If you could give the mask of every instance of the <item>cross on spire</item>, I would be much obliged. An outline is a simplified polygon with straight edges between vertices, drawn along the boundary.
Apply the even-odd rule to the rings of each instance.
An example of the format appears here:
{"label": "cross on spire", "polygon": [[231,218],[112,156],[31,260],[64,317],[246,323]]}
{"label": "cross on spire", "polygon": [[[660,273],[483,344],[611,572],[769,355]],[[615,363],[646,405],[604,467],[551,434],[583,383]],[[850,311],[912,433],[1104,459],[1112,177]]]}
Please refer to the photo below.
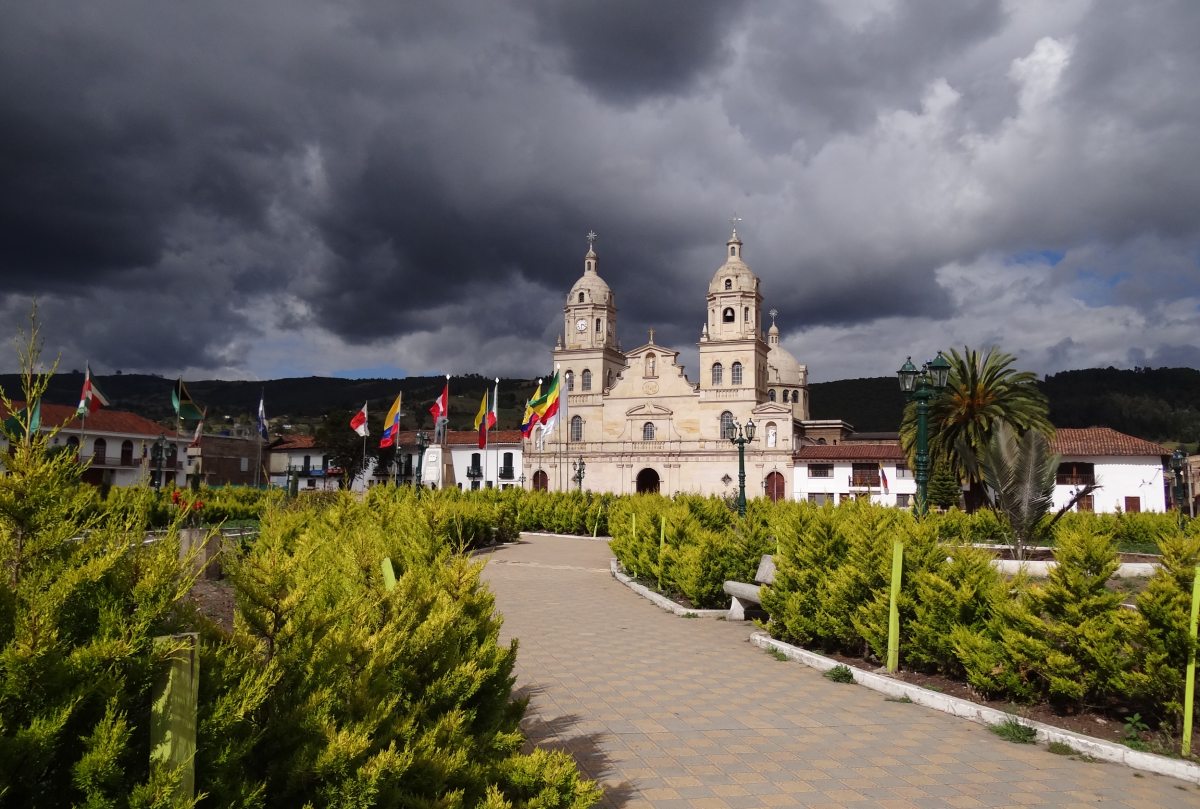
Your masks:
{"label": "cross on spire", "polygon": [[594,247],[594,243],[599,236],[593,230],[589,229],[586,237],[590,248]]}
{"label": "cross on spire", "polygon": [[737,216],[735,211],[734,214],[730,219],[732,227],[733,235],[736,236],[736,230],[739,223],[743,221],[742,217]]}
{"label": "cross on spire", "polygon": [[767,312],[772,319],[772,326],[775,326],[775,319],[779,313],[777,309],[773,308]]}

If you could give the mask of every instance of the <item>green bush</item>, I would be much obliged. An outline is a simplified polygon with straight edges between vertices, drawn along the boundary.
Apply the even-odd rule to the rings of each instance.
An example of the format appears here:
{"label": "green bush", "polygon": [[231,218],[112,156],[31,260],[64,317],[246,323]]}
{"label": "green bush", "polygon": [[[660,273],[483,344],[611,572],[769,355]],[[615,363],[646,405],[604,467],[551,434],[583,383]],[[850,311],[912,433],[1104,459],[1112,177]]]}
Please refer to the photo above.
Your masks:
{"label": "green bush", "polygon": [[[561,752],[520,753],[522,738],[517,725],[524,707],[510,699],[516,644],[500,645],[492,595],[479,583],[481,565],[451,551],[446,542],[448,520],[435,514],[442,504],[393,490],[360,504],[347,497],[318,510],[294,510],[269,514],[253,550],[229,566],[239,596],[236,629],[229,643],[211,633],[204,646],[203,670],[210,672],[203,688],[199,764],[214,805],[299,806],[307,801],[328,806],[589,806],[599,797],[595,784],[582,780],[568,755]],[[379,561],[387,555],[395,564],[398,584],[389,592],[383,587]]]}
{"label": "green bush", "polygon": [[[1136,600],[1139,610],[1146,620],[1152,641],[1149,645],[1160,653],[1147,659],[1147,670],[1152,676],[1155,701],[1161,706],[1164,717],[1177,724],[1182,721],[1184,684],[1183,675],[1188,663],[1198,653],[1188,634],[1191,598],[1197,567],[1200,563],[1200,521],[1191,520],[1186,534],[1177,530],[1159,537],[1158,546],[1162,556],[1162,565]],[[1197,706],[1193,721],[1200,721],[1200,706]]]}
{"label": "green bush", "polygon": [[1045,698],[1061,709],[1077,709],[1083,705],[1102,706],[1117,698],[1136,703],[1152,691],[1152,684],[1143,664],[1148,652],[1146,621],[1140,614],[1120,608],[1121,596],[1104,586],[1118,563],[1111,537],[1078,527],[1061,530],[1054,553],[1058,563],[1044,584],[1025,587],[1012,599],[1000,601],[982,631],[959,626],[953,630],[952,640],[972,685],[988,694],[1030,699]]}

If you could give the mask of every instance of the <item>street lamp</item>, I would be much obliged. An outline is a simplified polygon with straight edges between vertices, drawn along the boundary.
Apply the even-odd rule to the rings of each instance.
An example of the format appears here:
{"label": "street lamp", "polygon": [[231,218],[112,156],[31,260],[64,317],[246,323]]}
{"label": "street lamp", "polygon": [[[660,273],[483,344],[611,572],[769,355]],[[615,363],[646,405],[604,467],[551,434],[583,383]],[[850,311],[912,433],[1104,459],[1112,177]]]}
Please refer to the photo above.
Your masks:
{"label": "street lamp", "polygon": [[526,481],[526,477],[523,472],[518,478],[518,482],[521,489],[523,489]]}
{"label": "street lamp", "polygon": [[946,387],[950,369],[950,364],[940,351],[935,359],[925,363],[921,370],[916,369],[909,356],[897,373],[901,389],[907,399],[917,401],[917,446],[915,475],[917,486],[917,498],[913,511],[919,518],[927,512],[927,491],[930,469],[930,461],[928,449],[928,403],[935,395]]}
{"label": "street lamp", "polygon": [[576,482],[579,491],[582,491],[582,484],[585,474],[586,463],[580,456],[573,464],[574,474],[572,479]]}
{"label": "street lamp", "polygon": [[1183,476],[1186,460],[1186,456],[1182,449],[1177,449],[1171,454],[1170,465],[1174,475],[1174,497],[1176,505],[1180,513],[1181,523],[1185,512],[1186,489]]}
{"label": "street lamp", "polygon": [[738,514],[744,518],[746,511],[745,480],[745,468],[744,459],[745,445],[753,440],[756,426],[751,417],[744,426],[733,420],[727,425],[725,437],[733,443],[738,446],[739,458],[739,479]]}
{"label": "street lamp", "polygon": [[429,437],[422,430],[418,430],[415,437],[416,442],[418,449],[418,458],[416,476],[414,483],[417,488],[423,488],[422,468],[425,451],[428,445]]}
{"label": "street lamp", "polygon": [[166,443],[165,434],[160,433],[159,438],[154,442],[151,452],[153,464],[156,471],[153,481],[153,487],[156,492],[161,490],[164,474],[164,463],[166,451]]}

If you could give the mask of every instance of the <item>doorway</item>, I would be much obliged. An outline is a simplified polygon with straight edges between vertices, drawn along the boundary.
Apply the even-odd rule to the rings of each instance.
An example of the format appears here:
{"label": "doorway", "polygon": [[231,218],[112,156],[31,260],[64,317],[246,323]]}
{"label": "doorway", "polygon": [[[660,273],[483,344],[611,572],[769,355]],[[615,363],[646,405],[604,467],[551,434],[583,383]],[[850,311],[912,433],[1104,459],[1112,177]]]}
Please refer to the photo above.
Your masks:
{"label": "doorway", "polygon": [[636,478],[636,489],[638,494],[649,493],[659,493],[660,485],[660,478],[658,474],[654,469],[646,468],[639,472]]}

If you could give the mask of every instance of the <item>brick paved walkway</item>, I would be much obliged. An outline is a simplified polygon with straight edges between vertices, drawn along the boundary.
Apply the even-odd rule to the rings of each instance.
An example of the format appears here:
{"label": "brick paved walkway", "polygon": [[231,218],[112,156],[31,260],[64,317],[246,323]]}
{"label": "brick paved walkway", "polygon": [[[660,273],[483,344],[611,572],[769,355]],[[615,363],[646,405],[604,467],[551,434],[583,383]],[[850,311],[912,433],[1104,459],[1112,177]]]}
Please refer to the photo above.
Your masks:
{"label": "brick paved walkway", "polygon": [[570,749],[586,773],[606,786],[605,807],[677,807],[968,807],[1037,806],[1200,807],[1200,786],[1108,764],[1079,762],[1038,747],[1005,743],[983,727],[910,704],[891,703],[867,688],[832,683],[800,663],[780,662],[746,642],[751,625],[672,616],[633,593],[610,577],[606,542],[538,537],[488,553],[487,578],[505,618],[504,637],[519,637],[518,688],[532,698],[525,728],[538,745]]}

